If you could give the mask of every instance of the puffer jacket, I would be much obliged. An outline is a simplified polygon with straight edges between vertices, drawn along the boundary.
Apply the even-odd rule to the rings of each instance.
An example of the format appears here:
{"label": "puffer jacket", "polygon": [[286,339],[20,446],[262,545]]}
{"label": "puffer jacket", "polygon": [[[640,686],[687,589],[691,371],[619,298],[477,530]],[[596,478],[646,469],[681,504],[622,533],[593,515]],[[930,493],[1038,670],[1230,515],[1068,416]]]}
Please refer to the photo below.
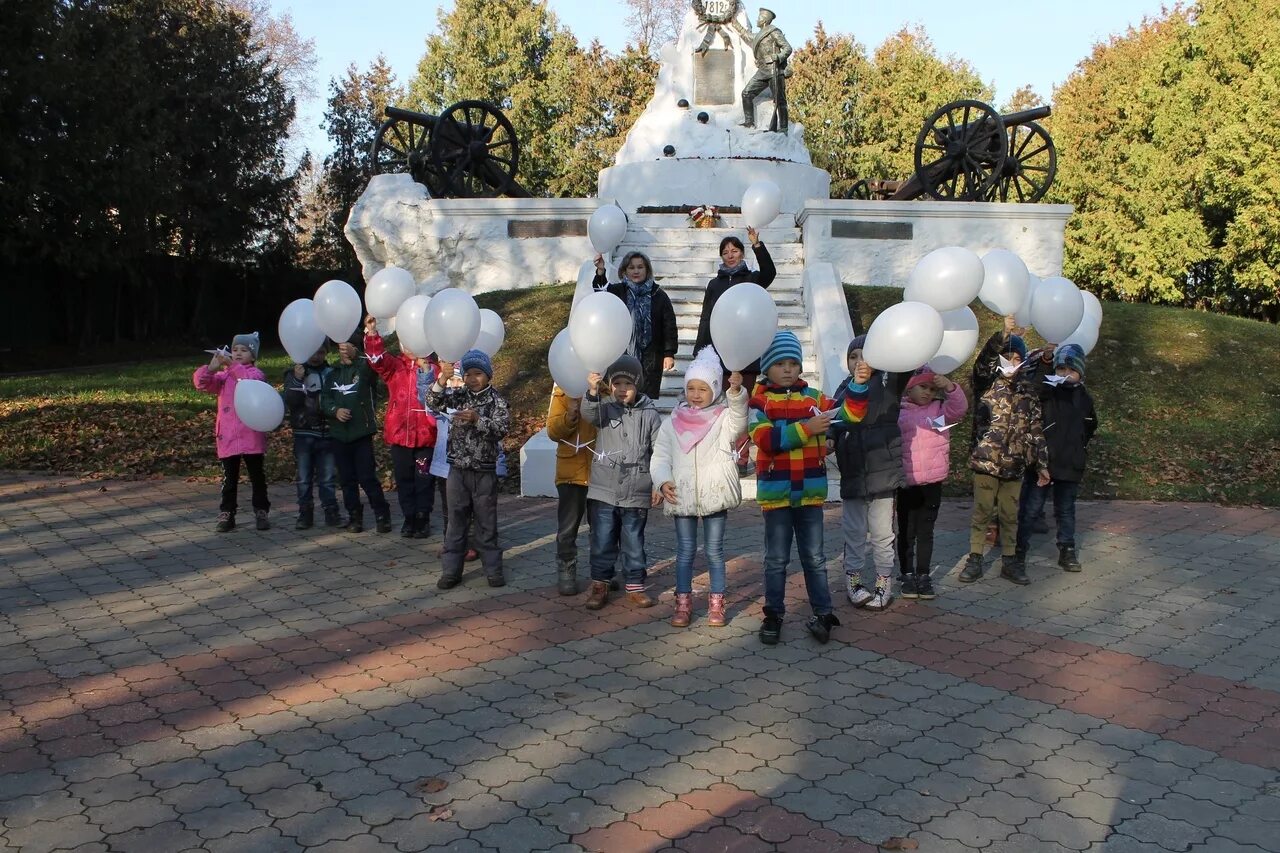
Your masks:
{"label": "puffer jacket", "polygon": [[499,453],[499,443],[510,429],[510,414],[507,402],[491,385],[476,393],[464,388],[437,390],[439,384],[434,383],[426,388],[423,403],[438,412],[454,409],[471,409],[477,411],[478,419],[474,424],[465,424],[455,421],[451,422],[448,434],[447,458],[450,466],[465,470],[496,472]]}
{"label": "puffer jacket", "polygon": [[653,401],[641,392],[631,405],[623,405],[612,398],[600,399],[589,392],[581,402],[581,418],[597,427],[595,449],[596,455],[592,463],[587,497],[613,506],[625,508],[647,508],[651,505],[652,483],[650,472],[651,456],[661,422],[661,415]]}
{"label": "puffer jacket", "polygon": [[675,504],[663,501],[663,513],[668,516],[706,516],[739,506],[742,502],[740,481],[736,463],[735,443],[746,432],[748,392],[740,388],[736,396],[726,392],[726,405],[709,431],[689,452],[682,451],[671,417],[664,420],[659,430],[651,465],[652,480],[656,491],[666,482],[674,482],[677,499]]}
{"label": "puffer jacket", "polygon": [[[336,364],[327,374],[321,396],[321,406],[330,426],[330,435],[338,441],[349,443],[377,432],[375,401],[376,378],[367,360],[358,356],[351,364]],[[346,423],[336,419],[339,408],[351,410],[352,417]]]}
{"label": "puffer jacket", "polygon": [[[857,424],[833,423],[828,438],[834,443],[836,459],[841,475],[841,499],[867,499],[892,493],[905,483],[902,460],[902,441],[898,422],[901,397],[911,374],[887,372],[873,371],[867,382],[867,413]],[[833,399],[843,403],[853,379],[850,375],[839,385]]]}
{"label": "puffer jacket", "polygon": [[438,367],[430,363],[426,371],[420,371],[415,361],[403,355],[386,352],[382,336],[365,334],[365,354],[374,370],[388,388],[388,401],[384,423],[384,441],[389,445],[413,448],[434,447],[437,437],[436,418],[423,409],[419,394],[421,373],[429,374],[425,377],[428,384],[438,375]]}
{"label": "puffer jacket", "polygon": [[1020,479],[1028,466],[1037,471],[1048,471],[1048,453],[1044,437],[1041,405],[1037,391],[1026,374],[1019,372],[1011,378],[998,376],[975,407],[975,432],[977,439],[970,458],[970,469],[1002,479]]}
{"label": "puffer jacket", "polygon": [[206,365],[200,367],[193,374],[194,388],[217,396],[217,407],[215,430],[217,455],[220,459],[243,455],[265,454],[267,444],[266,434],[252,429],[243,423],[236,413],[234,403],[235,387],[240,380],[254,380],[265,381],[265,375],[257,366],[232,363],[222,370],[214,372]]}
{"label": "puffer jacket", "polygon": [[956,423],[963,417],[968,407],[964,392],[958,383],[953,383],[944,401],[932,400],[924,406],[919,406],[904,398],[901,403],[899,425],[902,441],[902,457],[905,479],[908,487],[943,482],[949,474],[950,448],[950,430],[937,431],[928,421],[943,416],[947,425]]}
{"label": "puffer jacket", "polygon": [[[568,396],[558,385],[553,387],[546,424],[548,437],[557,443],[556,452],[556,484],[589,485],[591,465],[593,457],[592,450],[597,433],[595,425],[582,418],[580,412],[570,413]],[[585,444],[589,446],[573,447]]]}
{"label": "puffer jacket", "polygon": [[295,435],[310,435],[324,437],[328,435],[328,425],[321,407],[321,394],[325,379],[331,367],[327,362],[318,367],[303,363],[304,376],[300,381],[294,374],[294,368],[289,368],[284,371],[282,396],[286,406],[288,421]]}

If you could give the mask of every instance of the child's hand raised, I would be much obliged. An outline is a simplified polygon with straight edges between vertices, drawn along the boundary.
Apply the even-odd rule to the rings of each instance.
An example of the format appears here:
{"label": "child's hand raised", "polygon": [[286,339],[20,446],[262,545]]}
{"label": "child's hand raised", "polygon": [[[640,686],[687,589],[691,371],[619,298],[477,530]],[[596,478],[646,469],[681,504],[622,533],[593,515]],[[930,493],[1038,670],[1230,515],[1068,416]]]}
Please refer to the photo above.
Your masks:
{"label": "child's hand raised", "polygon": [[865,361],[859,361],[856,366],[853,375],[854,381],[858,384],[866,384],[870,379],[872,370],[870,365]]}
{"label": "child's hand raised", "polygon": [[729,376],[729,388],[735,392],[743,387],[743,376],[741,372],[732,372]]}
{"label": "child's hand raised", "polygon": [[588,389],[588,393],[597,393],[599,384],[601,383],[603,376],[597,372],[590,372],[587,377]]}
{"label": "child's hand raised", "polygon": [[603,254],[597,253],[593,260],[597,273],[603,273],[605,269]]}
{"label": "child's hand raised", "polygon": [[453,377],[455,369],[454,363],[446,361],[440,361],[438,365],[439,370],[439,374],[436,380],[437,383],[444,387],[445,383]]}

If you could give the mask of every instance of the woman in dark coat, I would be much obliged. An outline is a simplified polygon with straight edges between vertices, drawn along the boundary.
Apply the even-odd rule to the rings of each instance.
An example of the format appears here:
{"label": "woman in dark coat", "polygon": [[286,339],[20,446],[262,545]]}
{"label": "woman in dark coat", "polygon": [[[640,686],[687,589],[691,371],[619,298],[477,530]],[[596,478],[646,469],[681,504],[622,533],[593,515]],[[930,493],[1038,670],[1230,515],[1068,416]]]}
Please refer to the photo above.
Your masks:
{"label": "woman in dark coat", "polygon": [[675,312],[669,297],[655,282],[650,259],[642,253],[632,251],[624,256],[618,270],[619,284],[608,284],[604,271],[604,260],[599,254],[595,257],[596,273],[592,283],[595,290],[606,290],[624,301],[633,318],[632,340],[625,351],[640,361],[643,374],[639,387],[642,393],[656,401],[660,396],[663,371],[674,369],[678,340],[678,333]]}
{"label": "woman in dark coat", "polygon": [[[725,237],[720,244],[721,265],[716,277],[708,282],[701,311],[697,335],[694,347],[694,355],[704,347],[711,344],[710,320],[713,308],[721,296],[732,286],[744,282],[753,282],[767,289],[776,277],[776,269],[768,250],[760,240],[756,229],[748,227],[747,232],[759,269],[754,271],[748,268],[744,260],[745,250],[742,241],[735,236]],[[744,388],[753,389],[759,373],[759,361],[755,360],[742,371]]]}

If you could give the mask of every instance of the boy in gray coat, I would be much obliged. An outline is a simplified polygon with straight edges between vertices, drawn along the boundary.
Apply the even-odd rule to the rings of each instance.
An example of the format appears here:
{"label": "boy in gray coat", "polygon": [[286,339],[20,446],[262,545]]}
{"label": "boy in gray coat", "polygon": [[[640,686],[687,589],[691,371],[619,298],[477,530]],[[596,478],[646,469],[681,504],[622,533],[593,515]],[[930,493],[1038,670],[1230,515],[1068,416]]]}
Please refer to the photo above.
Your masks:
{"label": "boy in gray coat", "polygon": [[638,607],[650,607],[656,602],[645,592],[647,567],[644,538],[648,509],[655,504],[649,467],[653,446],[662,420],[653,400],[638,390],[642,380],[641,364],[633,357],[625,354],[610,366],[603,377],[613,395],[603,399],[598,395],[601,376],[593,372],[588,378],[588,388],[581,405],[581,418],[598,427],[587,497],[591,542],[591,590],[585,607],[596,611],[607,603],[615,563],[621,550],[628,601]]}

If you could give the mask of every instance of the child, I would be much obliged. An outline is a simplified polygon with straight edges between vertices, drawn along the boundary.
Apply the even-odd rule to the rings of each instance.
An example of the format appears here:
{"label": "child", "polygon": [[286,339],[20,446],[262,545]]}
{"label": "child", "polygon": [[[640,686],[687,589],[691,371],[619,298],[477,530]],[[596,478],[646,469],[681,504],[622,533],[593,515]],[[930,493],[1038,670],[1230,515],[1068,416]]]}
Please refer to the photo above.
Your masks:
{"label": "child", "polygon": [[376,379],[367,359],[363,357],[356,341],[362,338],[358,332],[352,340],[338,344],[340,362],[332,368],[325,382],[321,400],[323,410],[329,421],[344,502],[349,518],[346,529],[354,533],[363,532],[363,508],[360,498],[360,488],[364,490],[374,514],[377,532],[386,533],[391,531],[390,509],[377,474],[372,437],[377,431],[374,394]]}
{"label": "child", "polygon": [[332,527],[338,526],[340,519],[336,496],[335,479],[336,463],[328,424],[322,411],[320,397],[329,368],[326,350],[322,345],[304,364],[297,364],[285,371],[283,393],[293,434],[293,446],[297,472],[296,476],[298,515],[295,530],[312,528],[314,519],[313,486],[318,489],[326,525]]}
{"label": "child", "polygon": [[[833,424],[828,435],[834,447],[841,476],[842,523],[846,593],[851,604],[873,611],[884,611],[892,603],[892,575],[894,560],[894,494],[905,482],[902,465],[901,436],[898,424],[900,399],[911,374],[884,372],[867,366],[867,410],[862,420],[854,425]],[[842,403],[858,367],[865,364],[862,355],[865,338],[864,334],[851,340],[847,352],[848,375],[837,389],[833,399]],[[862,577],[867,561],[869,544],[876,577],[873,591],[863,584]]]}
{"label": "child", "polygon": [[626,351],[640,362],[644,383],[638,391],[655,401],[660,395],[663,372],[674,368],[678,343],[677,319],[670,298],[655,281],[650,259],[642,253],[633,251],[625,254],[618,268],[619,284],[608,284],[605,276],[603,257],[597,254],[595,261],[597,273],[593,281],[593,288],[607,290],[625,302],[633,320],[633,335]]}
{"label": "child", "polygon": [[907,384],[899,415],[905,485],[897,491],[897,541],[903,598],[932,600],[936,597],[930,573],[935,525],[940,505],[942,485],[949,472],[950,442],[950,426],[958,422],[967,411],[967,401],[962,388],[945,376],[926,371],[911,377]]}
{"label": "child", "polygon": [[639,360],[626,354],[609,366],[604,377],[613,394],[607,401],[598,397],[600,374],[592,373],[588,378],[588,388],[581,405],[581,419],[598,427],[587,497],[591,534],[591,589],[585,608],[597,611],[606,604],[615,570],[614,564],[621,549],[628,602],[640,608],[650,607],[656,602],[645,592],[647,561],[644,538],[648,510],[653,502],[650,461],[661,418],[655,403],[638,389],[644,377]]}
{"label": "child", "polygon": [[675,518],[676,538],[676,608],[671,624],[676,627],[688,627],[691,618],[693,565],[699,520],[703,523],[705,552],[710,576],[708,624],[714,627],[725,626],[725,566],[723,542],[728,510],[741,505],[741,488],[737,470],[735,444],[745,432],[748,394],[742,387],[742,373],[731,373],[724,403],[718,404],[724,371],[714,346],[705,346],[693,360],[685,373],[685,400],[678,404],[658,432],[651,465],[655,501],[664,500],[664,513]]}
{"label": "child", "polygon": [[974,473],[974,506],[971,525],[970,554],[958,580],[967,583],[981,579],[983,572],[983,557],[988,525],[998,513],[1002,561],[1001,576],[1022,586],[1030,582],[1015,555],[1019,494],[1024,471],[1029,464],[1038,474],[1038,483],[1043,486],[1049,483],[1047,453],[1044,439],[1038,393],[1027,374],[1018,371],[1027,351],[1021,336],[1009,334],[996,355],[998,365],[994,381],[975,405],[975,442],[969,464]]}
{"label": "child", "polygon": [[[1075,502],[1087,462],[1087,446],[1096,431],[1098,422],[1093,400],[1083,383],[1085,358],[1082,348],[1074,344],[1066,344],[1054,356],[1054,374],[1062,380],[1057,384],[1046,383],[1042,375],[1032,372],[1033,381],[1038,379],[1052,487],[1059,553],[1059,566],[1068,573],[1082,570],[1075,547]],[[1050,490],[1025,478],[1022,486],[1015,558],[1024,565],[1034,521],[1043,509]]]}
{"label": "child", "polygon": [[757,449],[757,496],[765,521],[765,618],[759,633],[761,642],[772,646],[779,641],[785,606],[786,567],[789,563],[792,539],[796,539],[813,617],[805,625],[820,643],[829,641],[831,627],[840,625],[833,613],[823,548],[823,507],[828,492],[825,468],[825,435],[834,419],[853,424],[861,420],[866,410],[868,367],[860,362],[845,400],[839,405],[801,379],[802,351],[795,334],[786,330],[777,333],[760,361],[766,379],[758,383],[750,400],[749,433]]}
{"label": "child", "polygon": [[420,358],[402,346],[400,355],[387,353],[373,316],[365,318],[365,350],[369,363],[388,388],[388,400],[384,425],[384,440],[389,448],[403,520],[400,537],[424,539],[430,537],[430,518],[434,497],[430,465],[437,437],[437,419],[421,408],[419,383],[433,381],[436,370],[434,358]]}
{"label": "child", "polygon": [[[442,534],[447,538],[448,522],[447,484],[450,468],[448,461],[448,445],[449,423],[456,410],[450,409],[435,413],[437,428],[437,439],[429,469],[436,487],[436,495],[443,519]],[[419,397],[425,407],[431,381],[431,376],[419,372]],[[474,521],[468,533],[468,545],[463,562],[472,562],[479,559],[479,553],[470,546]],[[465,387],[461,377],[456,374],[446,383],[446,388],[452,389]],[[445,548],[442,542],[436,555],[443,557]]]}
{"label": "child", "polygon": [[577,594],[579,590],[577,578],[577,537],[586,509],[593,448],[596,437],[595,424],[584,421],[580,413],[581,399],[569,397],[558,385],[553,387],[547,419],[547,435],[556,443],[556,486],[558,497],[557,513],[558,525],[556,541],[558,593],[565,596]]}
{"label": "child", "polygon": [[265,380],[265,375],[255,365],[259,350],[259,334],[255,333],[234,336],[229,355],[223,350],[214,355],[209,365],[198,368],[193,375],[193,384],[198,390],[217,395],[218,400],[215,427],[217,453],[223,469],[223,479],[220,509],[215,530],[221,534],[235,528],[239,474],[242,458],[250,478],[256,530],[269,530],[268,512],[270,508],[264,470],[264,457],[267,441],[265,434],[251,429],[242,422],[235,412],[234,397],[236,384],[241,380]]}
{"label": "child", "polygon": [[464,388],[446,390],[442,384],[454,376],[454,364],[440,362],[440,372],[427,393],[426,403],[435,410],[456,409],[451,422],[447,447],[450,469],[446,486],[448,513],[441,576],[437,583],[438,589],[447,590],[461,582],[469,525],[474,517],[481,560],[490,587],[504,587],[503,556],[497,537],[497,474],[498,444],[511,427],[508,404],[491,385],[493,370],[489,355],[474,349],[465,353],[460,362]]}

